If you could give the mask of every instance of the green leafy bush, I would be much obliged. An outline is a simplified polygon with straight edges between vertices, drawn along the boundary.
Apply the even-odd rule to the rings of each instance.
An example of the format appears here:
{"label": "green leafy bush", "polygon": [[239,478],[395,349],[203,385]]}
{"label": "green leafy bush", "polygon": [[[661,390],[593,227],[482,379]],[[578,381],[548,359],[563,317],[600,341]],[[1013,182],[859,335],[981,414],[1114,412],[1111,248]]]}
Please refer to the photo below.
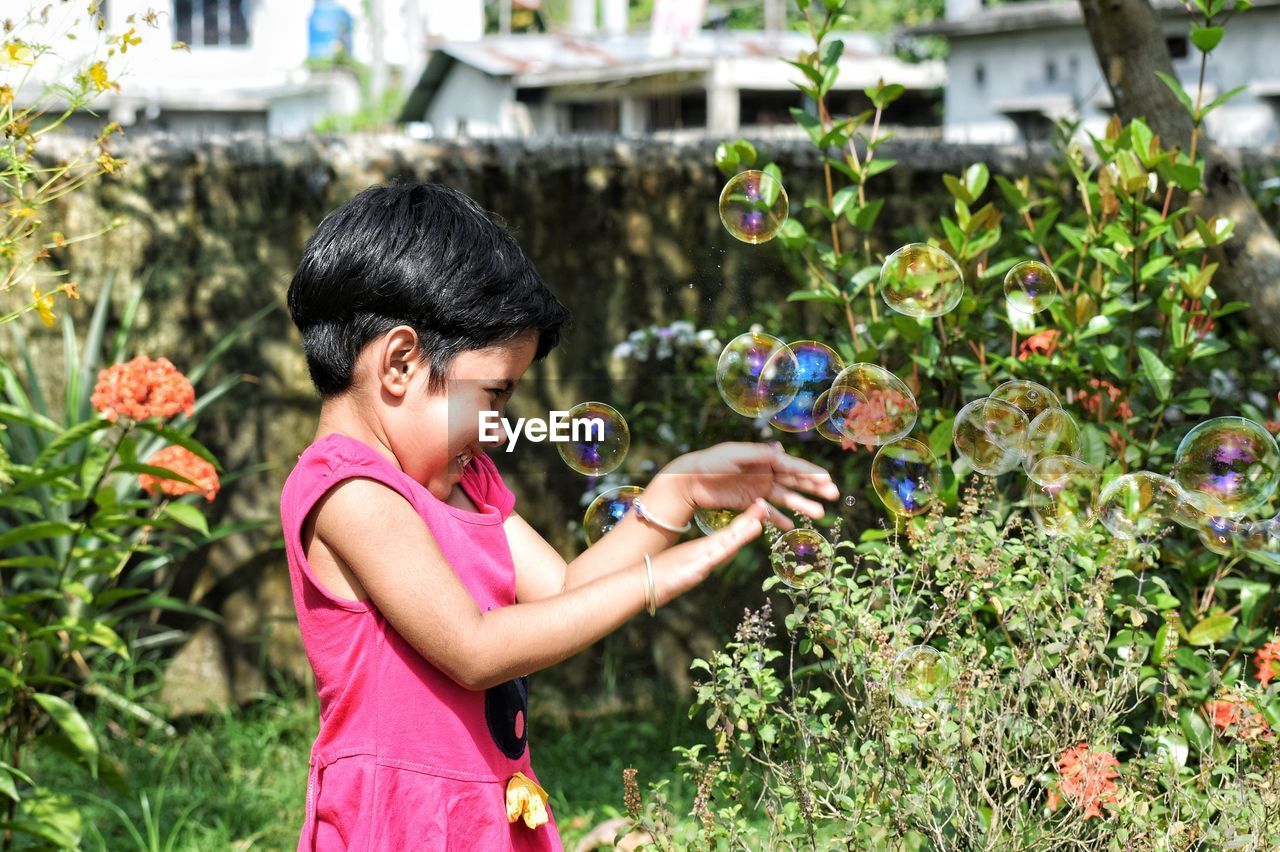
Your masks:
{"label": "green leafy bush", "polygon": [[[995,480],[973,473],[952,448],[952,422],[959,408],[1010,379],[1033,380],[1054,390],[1082,427],[1081,457],[1108,479],[1134,470],[1169,473],[1181,438],[1203,417],[1238,414],[1280,430],[1272,391],[1278,360],[1239,319],[1244,304],[1219,298],[1211,252],[1233,239],[1230,221],[1197,219],[1188,203],[1203,186],[1204,159],[1157,139],[1144,121],[1111,122],[1100,138],[1065,124],[1042,174],[997,176],[980,162],[942,180],[951,204],[930,232],[886,227],[877,178],[894,167],[885,122],[902,87],[882,83],[865,91],[873,107],[861,115],[835,115],[826,106],[844,47],[834,34],[844,3],[800,4],[814,36],[814,50],[794,61],[810,106],[792,113],[821,154],[824,180],[818,197],[791,199],[791,215],[779,235],[802,285],[789,300],[831,319],[830,345],[848,362],[880,363],[906,382],[920,405],[915,433],[942,461],[941,486],[929,514],[891,521],[870,500],[849,516],[862,530],[831,530],[835,552],[822,583],[807,592],[781,588],[780,623],[769,609],[748,614],[732,643],[696,665],[704,674],[695,711],[704,713],[717,745],[684,750],[685,775],[698,787],[693,824],[663,813],[661,796],[631,810],[635,822],[661,841],[717,847],[986,848],[1272,848],[1278,841],[1277,739],[1280,711],[1275,565],[1211,552],[1181,530],[1143,542],[1117,541],[1096,525],[1075,538],[1050,538],[1032,523],[1021,472]],[[965,292],[954,310],[926,320],[888,310],[879,289],[884,258],[905,242],[927,242],[952,256],[964,272]],[[895,695],[894,661],[907,649],[925,644],[941,652],[957,674],[933,704]],[[1050,264],[1061,285],[1048,310],[1030,315],[1009,308],[1002,283],[1009,269],[1029,258]],[[857,447],[818,441],[794,450],[839,471],[846,491],[866,491],[868,469]],[[1217,47],[1225,3],[1197,3],[1192,37],[1205,54]],[[739,139],[720,146],[716,162],[726,176],[761,165],[755,145]],[[1209,102],[1168,79],[1197,128],[1232,92]],[[765,330],[788,339],[784,323],[764,321]],[[762,170],[785,182],[776,163]]]}

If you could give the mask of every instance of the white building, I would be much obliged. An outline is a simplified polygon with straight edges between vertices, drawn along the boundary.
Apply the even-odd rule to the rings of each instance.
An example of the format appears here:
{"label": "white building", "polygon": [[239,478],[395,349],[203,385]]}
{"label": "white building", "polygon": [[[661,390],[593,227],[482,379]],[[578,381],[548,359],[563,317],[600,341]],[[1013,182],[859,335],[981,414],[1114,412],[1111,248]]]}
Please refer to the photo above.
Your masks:
{"label": "white building", "polygon": [[[985,0],[947,0],[944,20],[911,30],[914,34],[941,34],[949,40],[948,79],[944,101],[944,136],[948,141],[998,143],[1046,137],[1057,119],[1082,118],[1086,129],[1100,136],[1112,111],[1110,92],[1101,74],[1077,0],[1007,0],[988,6]],[[1205,102],[1240,85],[1248,89],[1208,116],[1208,131],[1220,145],[1257,147],[1280,144],[1280,52],[1275,49],[1280,36],[1280,0],[1255,0],[1255,8],[1228,22],[1224,41],[1210,56],[1205,72]],[[1202,56],[1189,39],[1190,18],[1182,2],[1155,1],[1177,77],[1194,99]]]}
{"label": "white building", "polygon": [[[360,86],[354,69],[309,64],[309,20],[316,0],[105,0],[102,7],[107,33],[120,33],[134,25],[143,41],[124,56],[121,93],[104,93],[92,107],[135,131],[154,128],[192,136],[250,130],[286,135],[308,132],[323,116],[354,113],[360,105]],[[352,21],[351,57],[369,69],[374,89],[419,77],[431,39],[478,40],[483,36],[483,0],[335,0],[347,9]],[[85,13],[85,1],[66,3],[30,2],[31,9],[51,8],[47,21],[24,27],[19,34],[24,40],[52,44],[59,59],[42,58],[37,69],[54,79],[66,80],[73,70],[83,70],[100,37]],[[19,78],[23,69],[0,66],[0,83]],[[20,92],[29,99],[40,93],[38,82],[27,81]],[[157,9],[156,29],[141,22],[149,9]],[[86,115],[79,124],[95,126],[101,122]],[[186,42],[190,50],[173,50],[174,42]],[[26,6],[29,0],[8,0]]]}
{"label": "white building", "polygon": [[[574,35],[540,34],[491,37],[479,43],[451,42],[438,45],[400,115],[416,131],[437,136],[547,136],[572,132],[648,133],[676,129],[706,129],[720,134],[765,125],[794,126],[788,108],[805,106],[795,83],[803,75],[783,61],[813,48],[808,34],[697,30],[680,40],[649,32],[627,33],[624,26],[597,31],[581,21]],[[908,92],[892,109],[902,124],[936,125],[936,95],[946,81],[942,62],[909,64],[883,52],[875,38],[856,33],[841,36],[847,44],[837,84],[827,100],[834,114],[851,114],[869,106],[862,90],[883,80],[903,84]]]}

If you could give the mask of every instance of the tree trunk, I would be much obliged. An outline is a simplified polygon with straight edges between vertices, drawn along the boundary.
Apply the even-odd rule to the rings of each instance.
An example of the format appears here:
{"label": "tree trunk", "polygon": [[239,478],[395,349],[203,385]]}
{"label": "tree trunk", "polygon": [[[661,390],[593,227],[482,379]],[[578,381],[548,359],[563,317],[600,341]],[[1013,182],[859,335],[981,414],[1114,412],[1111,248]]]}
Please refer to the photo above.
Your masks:
{"label": "tree trunk", "polygon": [[[1167,147],[1178,145],[1183,152],[1189,148],[1193,124],[1185,108],[1154,72],[1174,73],[1160,21],[1148,0],[1080,0],[1085,22],[1117,113],[1125,122],[1141,116]],[[1280,245],[1238,178],[1235,168],[1209,138],[1201,125],[1197,149],[1206,161],[1204,194],[1193,197],[1192,208],[1201,218],[1224,217],[1235,223],[1234,237],[1216,250],[1214,259],[1221,264],[1213,282],[1215,290],[1229,298],[1249,302],[1253,309],[1247,313],[1255,329],[1271,347],[1280,351]],[[1228,49],[1232,30],[1228,27],[1223,49]]]}

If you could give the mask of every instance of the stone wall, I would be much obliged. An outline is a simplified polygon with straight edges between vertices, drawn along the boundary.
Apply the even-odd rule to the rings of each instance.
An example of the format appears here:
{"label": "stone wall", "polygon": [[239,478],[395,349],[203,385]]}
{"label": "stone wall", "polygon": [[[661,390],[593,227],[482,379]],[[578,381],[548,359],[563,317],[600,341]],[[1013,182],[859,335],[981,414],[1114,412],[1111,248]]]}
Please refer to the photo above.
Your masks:
{"label": "stone wall", "polygon": [[[127,355],[165,356],[188,370],[238,322],[267,304],[278,307],[245,340],[231,348],[200,386],[207,389],[230,373],[245,380],[201,418],[198,435],[232,472],[265,462],[267,469],[228,482],[210,512],[214,521],[270,517],[269,531],[232,537],[203,552],[185,568],[174,591],[227,614],[226,626],[203,625],[172,667],[166,696],[177,711],[249,696],[262,685],[258,664],[263,658],[301,678],[308,673],[295,631],[277,519],[279,489],[297,456],[312,439],[319,407],[285,303],[286,288],[304,241],[323,215],[368,185],[405,180],[441,181],[462,190],[504,218],[540,271],[573,312],[575,325],[548,361],[534,367],[512,407],[513,415],[538,414],[588,398],[608,379],[607,353],[633,327],[684,317],[706,326],[729,314],[752,319],[764,303],[780,304],[795,285],[777,245],[746,246],[731,239],[718,221],[716,200],[724,178],[714,168],[714,141],[667,143],[578,138],[541,142],[441,144],[388,136],[284,140],[245,137],[192,147],[157,137],[132,142],[119,152],[130,164],[119,178],[104,179],[60,206],[58,227],[73,236],[122,217],[120,228],[55,256],[79,282],[86,301],[70,306],[83,321],[107,278],[113,278],[113,325],[137,287],[147,293]],[[878,193],[889,199],[876,240],[881,250],[922,234],[948,204],[939,175],[958,172],[978,159],[1009,175],[1025,172],[1027,150],[892,143],[880,152],[900,165],[878,180]],[[580,546],[568,525],[580,516],[583,483],[544,445],[498,459],[526,517],[568,557]],[[665,616],[672,633],[655,642],[637,628],[613,641],[631,653],[658,646],[676,682],[687,668],[688,646],[707,643],[707,619],[688,601]],[[820,190],[822,175],[816,152],[804,142],[761,142],[761,152],[781,164],[794,207]],[[569,690],[593,689],[599,661],[588,653],[557,675]],[[783,336],[823,335],[822,315],[787,306]],[[28,331],[47,356],[51,382],[60,370],[61,335],[40,333]],[[729,629],[740,611],[717,618]]]}

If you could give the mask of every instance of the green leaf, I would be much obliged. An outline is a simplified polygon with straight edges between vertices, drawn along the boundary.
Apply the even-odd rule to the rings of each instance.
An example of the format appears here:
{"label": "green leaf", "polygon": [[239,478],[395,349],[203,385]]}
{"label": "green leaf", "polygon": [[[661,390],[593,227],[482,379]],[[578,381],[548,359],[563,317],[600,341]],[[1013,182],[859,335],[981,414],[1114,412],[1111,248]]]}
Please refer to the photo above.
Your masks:
{"label": "green leaf", "polygon": [[1165,72],[1161,71],[1153,72],[1158,76],[1173,93],[1178,100],[1186,109],[1188,113],[1194,116],[1195,112],[1195,107],[1192,100],[1181,84],[1177,79]]}
{"label": "green leaf", "polygon": [[1200,114],[1201,118],[1229,100],[1248,90],[1248,85],[1233,88],[1215,98],[1208,104],[1201,109]]}
{"label": "green leaf", "polygon": [[965,184],[970,197],[967,202],[971,204],[979,198],[984,192],[989,180],[989,169],[984,163],[975,163],[968,168],[965,173]]}
{"label": "green leaf", "polygon": [[44,467],[66,449],[100,431],[112,427],[112,422],[102,418],[95,418],[78,424],[65,431],[46,446],[32,464],[36,467]]}
{"label": "green leaf", "polygon": [[821,291],[801,290],[790,293],[787,298],[787,302],[814,302],[844,305],[845,301],[843,296]]}
{"label": "green leaf", "polygon": [[1150,348],[1139,344],[1138,351],[1144,372],[1152,386],[1159,400],[1166,402],[1170,399],[1174,375],[1172,369]]}
{"label": "green leaf", "polygon": [[58,537],[71,534],[77,529],[77,525],[62,521],[36,521],[15,527],[0,535],[0,552],[15,545],[38,540]]}
{"label": "green leaf", "polygon": [[867,203],[857,214],[853,221],[855,227],[864,232],[870,231],[873,227],[885,203],[885,198],[878,198]]}
{"label": "green leaf", "polygon": [[1236,617],[1222,613],[1206,618],[1189,631],[1187,638],[1189,644],[1199,646],[1208,646],[1216,643],[1230,633],[1237,623]]}
{"label": "green leaf", "polygon": [[1200,51],[1207,54],[1217,47],[1224,35],[1224,29],[1220,26],[1203,26],[1193,25],[1191,29],[1191,39]]}
{"label": "green leaf", "polygon": [[99,753],[98,745],[90,727],[75,707],[60,697],[44,693],[35,693],[33,698],[63,730],[73,744],[85,758],[90,767],[91,774],[96,778]]}
{"label": "green leaf", "polygon": [[850,203],[856,203],[858,188],[851,186],[842,188],[834,194],[831,207],[833,214],[837,217],[842,216],[849,207]]}
{"label": "green leaf", "polygon": [[1188,740],[1192,744],[1202,753],[1207,751],[1212,747],[1213,739],[1212,733],[1204,719],[1194,710],[1190,708],[1183,708],[1179,714],[1180,725]]}

